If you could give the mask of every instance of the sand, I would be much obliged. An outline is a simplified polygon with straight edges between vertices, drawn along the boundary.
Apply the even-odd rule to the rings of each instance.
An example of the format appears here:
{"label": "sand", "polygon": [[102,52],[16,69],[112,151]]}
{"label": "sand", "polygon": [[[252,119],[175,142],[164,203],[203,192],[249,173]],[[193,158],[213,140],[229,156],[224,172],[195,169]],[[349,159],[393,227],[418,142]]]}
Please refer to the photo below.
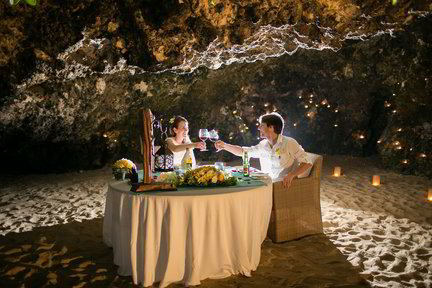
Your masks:
{"label": "sand", "polygon": [[[425,202],[425,193],[428,187],[432,187],[432,181],[422,177],[402,175],[380,168],[376,161],[362,158],[335,156],[325,156],[321,188],[321,200],[324,230],[324,234],[311,236],[281,244],[275,244],[268,240],[263,243],[260,265],[250,278],[238,275],[218,280],[203,280],[201,287],[423,287],[432,287],[432,202]],[[64,174],[30,175],[19,177],[0,175],[0,259],[0,287],[133,287],[132,278],[118,276],[113,261],[112,249],[105,246],[102,240],[102,225],[107,184],[111,179],[110,167],[98,170]],[[381,175],[381,184],[378,188],[370,185],[373,174]],[[342,166],[343,175],[337,178],[330,175],[334,166]]]}

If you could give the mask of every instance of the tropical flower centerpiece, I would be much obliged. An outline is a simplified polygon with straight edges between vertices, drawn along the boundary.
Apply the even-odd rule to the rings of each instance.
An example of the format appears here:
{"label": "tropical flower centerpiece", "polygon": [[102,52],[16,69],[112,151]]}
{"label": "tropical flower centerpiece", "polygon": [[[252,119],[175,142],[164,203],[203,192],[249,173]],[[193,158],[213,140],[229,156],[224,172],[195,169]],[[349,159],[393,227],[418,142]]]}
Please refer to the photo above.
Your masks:
{"label": "tropical flower centerpiece", "polygon": [[126,179],[125,178],[126,174],[136,173],[136,166],[132,161],[125,158],[116,161],[112,166],[112,168],[113,174],[116,180]]}
{"label": "tropical flower centerpiece", "polygon": [[200,187],[209,186],[231,186],[237,184],[237,178],[216,168],[212,166],[204,166],[191,170],[187,171],[184,175],[179,175],[175,172],[169,172],[161,173],[157,179],[158,182],[161,182],[174,184],[177,186],[202,186]]}
{"label": "tropical flower centerpiece", "polygon": [[184,176],[184,184],[194,186],[231,186],[237,184],[237,178],[216,168],[213,166],[204,166],[191,170],[187,171]]}

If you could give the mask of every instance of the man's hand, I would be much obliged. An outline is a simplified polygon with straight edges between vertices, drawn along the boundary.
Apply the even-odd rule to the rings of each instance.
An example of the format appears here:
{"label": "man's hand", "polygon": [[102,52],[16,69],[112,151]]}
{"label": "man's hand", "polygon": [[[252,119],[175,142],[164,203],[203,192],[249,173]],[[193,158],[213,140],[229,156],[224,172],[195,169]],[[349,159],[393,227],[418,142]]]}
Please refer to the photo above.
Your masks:
{"label": "man's hand", "polygon": [[206,148],[206,146],[205,142],[198,142],[194,143],[197,145],[195,147],[202,150]]}
{"label": "man's hand", "polygon": [[220,140],[219,140],[215,142],[215,147],[216,149],[223,150],[225,147],[225,142],[224,142]]}
{"label": "man's hand", "polygon": [[295,177],[296,176],[291,173],[288,173],[285,177],[284,175],[283,182],[283,187],[285,188],[289,188],[292,182],[292,181]]}

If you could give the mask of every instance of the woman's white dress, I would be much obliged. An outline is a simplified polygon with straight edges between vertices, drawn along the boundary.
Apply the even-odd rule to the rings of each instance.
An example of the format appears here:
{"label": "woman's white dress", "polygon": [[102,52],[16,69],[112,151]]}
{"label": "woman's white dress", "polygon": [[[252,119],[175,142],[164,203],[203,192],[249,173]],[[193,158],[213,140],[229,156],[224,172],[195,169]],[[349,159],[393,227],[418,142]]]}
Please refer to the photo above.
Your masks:
{"label": "woman's white dress", "polygon": [[[174,165],[181,165],[182,160],[186,152],[186,148],[185,150],[177,152],[172,151],[172,152],[174,156]],[[170,137],[166,139],[168,148],[170,147],[170,143],[172,145],[177,145],[174,143],[176,143],[173,137]],[[196,162],[194,154],[193,149],[191,150],[192,158],[192,164],[194,168],[196,166]],[[188,144],[192,143],[189,138],[188,136],[182,144]]]}

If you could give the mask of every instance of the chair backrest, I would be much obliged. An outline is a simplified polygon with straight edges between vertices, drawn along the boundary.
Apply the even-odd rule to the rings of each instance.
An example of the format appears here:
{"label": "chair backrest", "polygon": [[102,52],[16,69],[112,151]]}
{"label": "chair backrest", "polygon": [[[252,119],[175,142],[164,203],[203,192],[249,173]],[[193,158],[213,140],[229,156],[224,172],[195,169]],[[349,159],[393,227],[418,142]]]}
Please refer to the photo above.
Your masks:
{"label": "chair backrest", "polygon": [[316,177],[320,177],[321,175],[323,159],[324,158],[320,155],[312,153],[307,153],[311,160],[313,164],[309,176]]}

